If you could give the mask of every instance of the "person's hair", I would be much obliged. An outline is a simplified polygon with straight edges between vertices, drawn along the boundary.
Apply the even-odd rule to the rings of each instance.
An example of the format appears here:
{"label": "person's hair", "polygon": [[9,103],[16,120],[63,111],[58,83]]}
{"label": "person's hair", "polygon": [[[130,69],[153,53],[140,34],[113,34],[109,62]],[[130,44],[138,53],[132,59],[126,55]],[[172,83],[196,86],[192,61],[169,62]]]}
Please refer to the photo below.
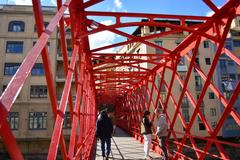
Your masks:
{"label": "person's hair", "polygon": [[145,116],[150,115],[150,113],[147,109],[144,113],[144,117],[147,117]]}
{"label": "person's hair", "polygon": [[110,112],[108,111],[110,111],[108,107],[107,107],[104,109],[107,114]]}

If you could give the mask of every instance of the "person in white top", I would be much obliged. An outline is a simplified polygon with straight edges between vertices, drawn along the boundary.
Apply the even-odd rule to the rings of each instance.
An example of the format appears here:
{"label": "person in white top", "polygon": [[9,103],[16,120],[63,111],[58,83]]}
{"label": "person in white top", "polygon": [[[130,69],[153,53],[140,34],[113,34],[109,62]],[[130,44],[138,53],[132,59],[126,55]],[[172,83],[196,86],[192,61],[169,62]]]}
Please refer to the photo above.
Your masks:
{"label": "person in white top", "polygon": [[167,148],[167,144],[168,128],[168,124],[166,119],[166,115],[164,114],[163,113],[158,107],[157,109],[155,109],[154,113],[156,114],[157,120],[157,126],[156,135],[158,136],[159,140],[159,144],[162,149],[163,153],[162,151],[163,156],[163,160],[167,160],[168,158]]}

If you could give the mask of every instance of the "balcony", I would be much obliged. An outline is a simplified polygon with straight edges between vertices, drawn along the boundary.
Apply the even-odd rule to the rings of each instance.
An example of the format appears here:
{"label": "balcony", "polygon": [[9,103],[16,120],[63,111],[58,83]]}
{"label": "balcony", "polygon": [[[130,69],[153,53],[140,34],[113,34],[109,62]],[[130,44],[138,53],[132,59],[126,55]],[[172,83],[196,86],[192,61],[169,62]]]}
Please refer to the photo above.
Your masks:
{"label": "balcony", "polygon": [[186,65],[178,65],[177,67],[177,71],[180,72],[187,72],[188,69]]}
{"label": "balcony", "polygon": [[189,104],[187,100],[186,102],[184,101],[183,100],[181,104],[182,108],[188,108],[189,106]]}
{"label": "balcony", "polygon": [[[59,105],[61,100],[62,95],[57,95],[57,100]],[[76,97],[77,96],[72,96],[72,100],[75,105]]]}
{"label": "balcony", "polygon": [[[56,78],[56,82],[64,83],[66,80],[65,81],[65,77],[64,73],[57,73]],[[75,82],[75,79],[73,75],[72,83],[73,82]]]}

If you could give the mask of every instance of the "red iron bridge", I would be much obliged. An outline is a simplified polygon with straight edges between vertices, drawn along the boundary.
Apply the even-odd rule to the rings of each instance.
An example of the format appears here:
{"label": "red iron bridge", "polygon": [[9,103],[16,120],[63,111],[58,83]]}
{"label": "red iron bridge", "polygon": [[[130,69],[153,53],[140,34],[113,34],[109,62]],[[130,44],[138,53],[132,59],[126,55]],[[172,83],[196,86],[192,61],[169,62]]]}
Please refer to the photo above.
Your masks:
{"label": "red iron bridge", "polygon": [[[103,0],[66,0],[63,4],[61,0],[57,0],[57,12],[45,29],[43,14],[40,0],[33,0],[32,3],[38,36],[38,40],[33,47],[27,54],[21,65],[11,80],[0,98],[0,135],[11,159],[19,160],[24,159],[21,151],[7,121],[7,116],[39,56],[42,58],[53,115],[55,120],[47,158],[51,160],[56,158],[59,149],[62,159],[92,159],[96,153],[96,146],[95,129],[98,110],[98,105],[114,106],[114,111],[117,121],[117,126],[133,137],[129,142],[128,146],[134,145],[135,141],[143,141],[140,131],[140,122],[144,110],[148,109],[152,112],[154,108],[161,106],[167,117],[170,132],[168,142],[170,147],[168,149],[172,159],[231,159],[232,154],[225,148],[232,148],[239,151],[240,146],[239,142],[226,140],[218,135],[230,115],[234,124],[240,126],[239,104],[236,106],[239,99],[240,85],[238,78],[236,84],[231,86],[231,93],[227,98],[218,84],[213,83],[213,77],[223,56],[234,62],[236,68],[240,67],[240,56],[228,49],[225,44],[233,21],[240,13],[240,0],[226,0],[223,6],[217,7],[212,0],[201,0],[214,13],[210,16],[176,15],[161,14],[88,11],[89,7],[100,4]],[[64,71],[66,80],[60,103],[56,99],[56,88],[47,47],[47,42],[55,29],[59,29],[61,48],[64,65]],[[207,90],[211,91],[222,107],[219,119],[213,127],[201,108],[204,97],[208,94]],[[125,41],[108,44],[91,50],[89,36],[104,31],[108,31],[126,38]],[[215,45],[213,58],[208,70],[204,69],[198,64],[197,57],[202,54],[198,49],[206,40]],[[104,50],[123,46],[128,46],[136,43],[145,45],[162,53],[156,54],[146,50],[139,53],[129,51],[127,52],[105,53]],[[151,42],[152,39],[175,35],[184,32],[189,33],[174,47],[169,47]],[[65,141],[62,127],[67,106],[69,107],[71,118],[71,133],[69,145]],[[158,32],[152,32],[143,36],[139,34],[129,34],[121,28],[133,27],[145,29],[146,27],[169,28]],[[191,88],[191,74],[197,74],[203,83],[199,91],[198,99],[195,98]],[[186,97],[194,111],[187,122],[182,112],[182,103]],[[197,135],[193,128],[194,123],[197,119],[201,121],[206,130],[206,135]],[[71,29],[72,55],[68,57],[66,38],[66,26]],[[179,65],[184,57],[187,68],[183,79],[179,70]],[[98,22],[97,19],[107,17],[114,19],[113,23],[108,25]],[[157,154],[161,153],[157,140],[152,143],[152,150]],[[180,92],[176,97],[174,87],[175,83],[180,86]],[[71,88],[74,84],[76,88],[76,94],[72,95]],[[202,22],[187,26],[187,22],[198,22]],[[187,154],[185,150],[191,150],[192,154]],[[185,129],[181,131],[174,128],[180,127]],[[172,20],[179,23],[165,23]],[[163,89],[167,96],[162,96]],[[158,2],[149,1],[149,3],[162,3]],[[197,146],[200,141],[203,146]],[[125,17],[129,21],[123,21]],[[76,97],[74,102],[72,96]],[[67,10],[70,14],[65,14]],[[204,108],[212,107],[208,105]]]}

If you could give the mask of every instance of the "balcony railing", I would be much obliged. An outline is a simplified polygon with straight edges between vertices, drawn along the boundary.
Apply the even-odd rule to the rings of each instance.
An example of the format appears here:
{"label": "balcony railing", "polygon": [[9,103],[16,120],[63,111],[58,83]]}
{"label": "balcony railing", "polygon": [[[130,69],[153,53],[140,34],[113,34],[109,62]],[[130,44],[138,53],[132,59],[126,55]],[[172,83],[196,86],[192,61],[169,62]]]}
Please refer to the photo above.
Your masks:
{"label": "balcony railing", "polygon": [[[57,73],[56,76],[56,82],[65,82],[65,77],[64,73]],[[76,81],[75,80],[74,76],[73,75],[72,82]]]}
{"label": "balcony railing", "polygon": [[188,108],[189,106],[188,100],[187,102],[182,102],[181,104],[182,108]]}
{"label": "balcony railing", "polygon": [[[61,97],[63,95],[57,95],[57,99],[58,103],[60,103]],[[73,103],[74,102],[76,101],[76,96],[72,96]]]}

